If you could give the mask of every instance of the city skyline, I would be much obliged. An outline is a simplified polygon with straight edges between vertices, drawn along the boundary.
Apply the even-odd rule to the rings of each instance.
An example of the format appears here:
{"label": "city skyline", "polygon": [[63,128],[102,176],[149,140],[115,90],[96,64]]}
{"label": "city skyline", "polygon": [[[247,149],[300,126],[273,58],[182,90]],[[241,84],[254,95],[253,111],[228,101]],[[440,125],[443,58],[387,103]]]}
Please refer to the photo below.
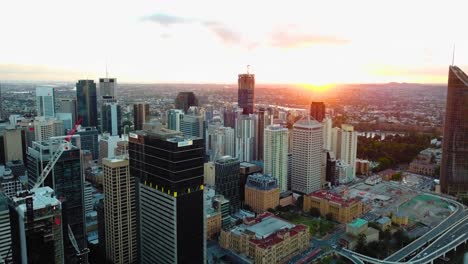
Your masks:
{"label": "city skyline", "polygon": [[[457,46],[455,61],[462,69],[468,67],[468,51],[460,48],[468,45],[468,41],[463,35],[463,8],[452,8],[463,5],[462,1],[453,0],[448,2],[425,1],[423,13],[419,3],[393,2],[375,3],[371,1],[356,3],[337,1],[315,4],[305,1],[297,2],[293,5],[269,3],[265,13],[265,4],[260,1],[251,3],[181,2],[158,2],[140,1],[136,3],[110,2],[65,4],[58,1],[30,3],[27,10],[21,3],[11,2],[6,6],[0,22],[6,26],[3,35],[10,40],[5,42],[1,51],[0,80],[30,80],[69,81],[88,78],[96,80],[105,75],[108,64],[109,76],[118,76],[121,83],[133,82],[152,83],[235,83],[235,75],[246,71],[246,64],[252,65],[251,72],[257,75],[258,83],[290,83],[316,85],[335,83],[378,83],[395,82],[446,83],[447,66],[452,62],[453,44]],[[240,13],[243,19],[237,19]]]}

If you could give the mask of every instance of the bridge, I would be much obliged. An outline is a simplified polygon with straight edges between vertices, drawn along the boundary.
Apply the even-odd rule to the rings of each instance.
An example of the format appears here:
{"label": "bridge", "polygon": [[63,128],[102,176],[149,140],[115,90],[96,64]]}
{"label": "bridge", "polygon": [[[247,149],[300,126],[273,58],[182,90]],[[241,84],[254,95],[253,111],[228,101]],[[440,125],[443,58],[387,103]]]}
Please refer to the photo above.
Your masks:
{"label": "bridge", "polygon": [[[383,260],[378,259],[366,256],[350,250],[344,249],[339,253],[343,256],[348,258],[354,263],[396,264],[401,263],[415,264],[432,263],[436,259],[440,257],[445,257],[445,254],[453,250],[462,244],[467,242],[468,238],[468,212],[463,205],[447,197],[426,193],[426,194],[443,199],[456,206],[456,211],[434,228],[405,247]],[[357,257],[362,262],[355,262]],[[410,256],[411,260],[407,260]]]}

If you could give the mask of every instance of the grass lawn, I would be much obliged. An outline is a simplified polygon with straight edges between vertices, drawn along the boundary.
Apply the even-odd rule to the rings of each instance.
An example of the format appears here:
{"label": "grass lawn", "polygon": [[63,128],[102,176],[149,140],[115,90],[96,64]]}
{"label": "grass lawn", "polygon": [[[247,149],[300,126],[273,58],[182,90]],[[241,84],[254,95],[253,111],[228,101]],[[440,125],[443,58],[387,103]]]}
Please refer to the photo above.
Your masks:
{"label": "grass lawn", "polygon": [[290,221],[295,224],[303,224],[309,226],[311,236],[312,235],[323,236],[325,235],[333,229],[335,224],[323,218],[314,218],[301,215],[294,215],[288,214],[286,215],[281,215],[281,217],[285,218],[285,219]]}

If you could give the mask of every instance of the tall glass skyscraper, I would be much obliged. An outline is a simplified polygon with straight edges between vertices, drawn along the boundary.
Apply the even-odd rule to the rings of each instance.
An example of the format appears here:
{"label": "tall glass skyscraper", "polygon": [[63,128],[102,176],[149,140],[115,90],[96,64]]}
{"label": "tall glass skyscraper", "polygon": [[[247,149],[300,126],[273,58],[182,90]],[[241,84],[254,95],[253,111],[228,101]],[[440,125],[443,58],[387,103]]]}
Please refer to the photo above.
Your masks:
{"label": "tall glass skyscraper", "polygon": [[120,104],[119,106],[117,102],[105,102],[102,104],[101,111],[101,132],[104,133],[106,132],[113,136],[121,135],[122,133],[122,128],[121,121],[122,117]]}
{"label": "tall glass skyscraper", "polygon": [[449,69],[447,98],[444,130],[443,139],[442,160],[440,173],[441,192],[453,194],[468,192],[468,77],[461,69],[456,66],[450,66]]}
{"label": "tall glass skyscraper", "polygon": [[322,102],[313,102],[311,103],[310,112],[310,116],[319,122],[323,122],[322,121],[325,117],[325,104]]}
{"label": "tall glass skyscraper", "polygon": [[97,114],[97,104],[96,85],[93,80],[79,80],[76,85],[77,105],[77,115],[78,121],[81,117],[82,119],[81,125],[85,127],[98,127]]}
{"label": "tall glass skyscraper", "polygon": [[231,206],[231,213],[234,213],[238,211],[240,207],[240,193],[239,189],[240,173],[240,164],[239,159],[228,156],[225,156],[215,161],[215,189],[217,194],[220,194],[230,200]]}
{"label": "tall glass skyscraper", "polygon": [[137,224],[138,228],[137,235],[139,242],[139,263],[206,263],[205,223],[203,206],[204,202],[203,186],[204,174],[203,168],[204,160],[204,147],[202,138],[186,137],[179,132],[162,128],[156,131],[136,131],[129,134],[130,175],[136,178]]}
{"label": "tall glass skyscraper", "polygon": [[198,106],[198,100],[193,92],[180,92],[177,96],[175,100],[175,108],[178,109],[182,109],[186,114],[190,106]]}
{"label": "tall glass skyscraper", "polygon": [[149,121],[149,116],[150,118],[149,111],[149,105],[145,103],[141,103],[139,104],[135,104],[133,105],[134,109],[134,129],[137,130],[142,130],[143,128],[143,124]]}
{"label": "tall glass skyscraper", "polygon": [[38,86],[40,87],[36,87],[36,106],[37,116],[52,117],[56,116],[55,115],[55,92],[53,87],[49,86]]}
{"label": "tall glass skyscraper", "polygon": [[243,114],[246,115],[253,114],[254,110],[254,94],[255,80],[255,76],[256,75],[247,73],[248,74],[239,74],[238,77],[238,104],[243,110]]}

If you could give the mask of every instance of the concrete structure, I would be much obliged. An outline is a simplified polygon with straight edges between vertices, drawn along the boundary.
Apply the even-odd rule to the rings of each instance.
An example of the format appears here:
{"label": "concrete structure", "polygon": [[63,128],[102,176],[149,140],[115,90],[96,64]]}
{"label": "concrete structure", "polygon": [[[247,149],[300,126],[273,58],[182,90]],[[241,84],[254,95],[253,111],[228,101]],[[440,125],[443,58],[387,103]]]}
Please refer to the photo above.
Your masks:
{"label": "concrete structure", "polygon": [[278,184],[281,192],[288,191],[288,137],[289,132],[287,128],[284,128],[279,125],[269,125],[264,131],[264,142],[265,142],[263,151],[264,163],[264,173],[272,176],[278,180]]}
{"label": "concrete structure", "polygon": [[396,213],[392,215],[392,223],[393,223],[397,225],[408,225],[409,218],[408,215],[405,214],[401,212],[396,212]]}
{"label": "concrete structure", "polygon": [[381,229],[382,230],[386,230],[386,229],[391,227],[391,223],[392,223],[391,219],[385,216],[385,217],[380,218],[376,221],[379,226]]}
{"label": "concrete structure", "polygon": [[139,248],[139,262],[143,264],[148,263],[154,263],[156,257],[160,263],[206,263],[206,251],[204,199],[203,170],[204,152],[203,139],[185,137],[179,132],[162,128],[157,131],[136,131],[129,134],[130,175],[136,179],[136,195],[138,212],[137,217],[137,236]]}
{"label": "concrete structure", "polygon": [[346,225],[346,232],[356,236],[359,234],[364,232],[368,227],[368,222],[365,220],[360,218],[356,218],[356,219]]}
{"label": "concrete structure", "polygon": [[35,141],[43,141],[47,140],[51,137],[64,135],[63,121],[54,118],[36,117],[34,121],[34,127]]}
{"label": "concrete structure", "polygon": [[3,135],[3,148],[4,158],[3,162],[6,162],[15,160],[19,160],[23,161],[25,154],[25,145],[23,132],[21,129],[11,128],[7,128],[1,132]]}
{"label": "concrete structure", "polygon": [[468,140],[463,135],[468,134],[468,76],[459,68],[453,65],[449,67],[448,86],[447,98],[444,129],[442,161],[440,173],[440,180],[442,192],[451,194],[468,193]]}
{"label": "concrete structure", "polygon": [[214,162],[215,170],[215,189],[217,194],[220,194],[229,199],[231,207],[231,213],[234,213],[238,211],[240,207],[240,193],[239,189],[240,183],[240,179],[239,175],[240,171],[240,164],[239,159],[228,156],[224,156]]}
{"label": "concrete structure", "polygon": [[211,162],[211,161],[204,164],[204,181],[205,185],[212,187],[216,186],[215,185],[215,167],[214,162]]}
{"label": "concrete structure", "polygon": [[81,125],[85,127],[97,127],[98,123],[97,114],[98,116],[97,107],[97,102],[96,85],[93,80],[79,80],[76,85],[77,107],[77,119],[82,119]]}
{"label": "concrete structure", "polygon": [[323,145],[323,149],[331,151],[332,149],[332,119],[328,117],[327,117],[322,120],[323,129],[323,140],[324,138]]}
{"label": "concrete structure", "polygon": [[137,228],[135,194],[135,181],[130,175],[128,159],[115,158],[111,159],[105,158],[102,162],[104,177],[104,193],[105,197],[104,201],[105,233],[106,257],[114,263],[137,263]]}
{"label": "concrete structure", "polygon": [[233,128],[220,126],[216,128],[211,131],[207,130],[206,141],[206,145],[208,152],[210,161],[213,161],[223,156],[236,156],[235,141],[235,132]]}
{"label": "concrete structure", "polygon": [[107,78],[100,78],[99,81],[99,97],[102,99],[115,99],[115,92],[117,84],[117,79],[115,78],[109,78],[105,77]]}
{"label": "concrete structure", "polygon": [[325,104],[322,102],[312,102],[310,108],[310,117],[314,119],[319,122],[322,122],[325,117]]}
{"label": "concrete structure", "polygon": [[236,144],[235,142],[236,150],[236,155],[242,163],[244,161],[250,162],[256,160],[257,160],[257,150],[258,120],[256,115],[243,115],[239,116],[236,120],[235,136]]}
{"label": "concrete structure", "polygon": [[40,86],[36,87],[36,108],[37,116],[51,117],[51,118],[55,117],[55,92],[54,87],[50,86]]}
{"label": "concrete structure", "polygon": [[10,213],[8,205],[8,197],[2,192],[0,192],[0,239],[1,237],[0,244],[0,259],[8,263],[12,261],[12,255],[10,251],[11,243],[11,232]]}
{"label": "concrete structure", "polygon": [[180,122],[182,118],[184,115],[184,111],[180,109],[171,109],[167,111],[167,128],[173,130],[180,131]]}
{"label": "concrete structure", "polygon": [[57,112],[62,113],[71,113],[72,115],[72,123],[73,127],[75,125],[77,121],[76,117],[77,113],[77,107],[76,100],[74,99],[61,99],[59,108]]}
{"label": "concrete structure", "polygon": [[278,218],[268,212],[253,218],[246,218],[243,224],[228,230],[222,230],[220,236],[219,242],[222,247],[245,255],[252,259],[253,263],[285,263],[291,258],[309,247],[310,236],[308,227],[304,225],[295,225]]}
{"label": "concrete structure", "polygon": [[278,184],[277,179],[267,175],[257,174],[253,174],[248,177],[247,182],[245,186],[245,204],[250,206],[254,212],[258,213],[262,213],[266,211],[270,208],[275,209],[279,204],[280,192]]}
{"label": "concrete structure", "polygon": [[227,199],[222,195],[216,195],[211,199],[212,201],[212,207],[216,210],[220,212],[221,216],[221,228],[225,229],[226,228],[230,227],[233,221],[230,215],[230,201]]}
{"label": "concrete structure", "polygon": [[352,125],[342,124],[341,128],[333,128],[332,133],[332,150],[335,154],[337,159],[343,160],[344,162],[352,167],[352,175],[354,179],[355,173],[355,169],[357,150],[357,132],[355,132]]}
{"label": "concrete structure", "polygon": [[371,172],[370,163],[371,162],[367,160],[357,159],[356,161],[355,168],[356,174],[361,175],[369,175]]}
{"label": "concrete structure", "polygon": [[74,127],[73,118],[73,114],[71,113],[62,113],[58,112],[54,114],[58,120],[62,121],[63,125],[64,132],[65,131],[72,129]]}
{"label": "concrete structure", "polygon": [[[118,144],[121,140],[119,136],[111,136],[110,134],[106,133],[101,136],[101,137],[99,141],[99,150],[100,148],[98,162],[100,164],[103,158],[113,158],[118,155],[115,154],[117,147]],[[123,153],[118,156],[120,156],[124,155],[124,153]]]}
{"label": "concrete structure", "polygon": [[102,102],[101,111],[101,132],[104,133],[106,132],[111,134],[113,136],[118,136],[122,134],[122,128],[121,121],[122,117],[121,108],[116,101],[112,102]]}
{"label": "concrete structure", "polygon": [[75,134],[80,136],[80,142],[81,150],[87,150],[91,151],[93,159],[93,160],[97,160],[99,157],[99,142],[98,140],[99,136],[99,132],[96,127],[80,127],[76,130]]}
{"label": "concrete structure", "polygon": [[321,215],[324,216],[330,212],[332,214],[333,220],[337,221],[341,223],[347,223],[361,216],[363,212],[363,205],[361,201],[357,199],[353,198],[347,198],[331,192],[322,190],[323,191],[317,191],[304,196],[303,210],[307,212],[312,208],[316,208],[320,210]]}
{"label": "concrete structure", "polygon": [[140,104],[135,104],[133,105],[134,123],[133,121],[134,126],[134,130],[142,130],[143,128],[143,124],[150,121],[149,105],[145,103],[138,103]]}
{"label": "concrete structure", "polygon": [[185,136],[190,137],[198,137],[203,138],[204,134],[203,120],[203,116],[201,115],[190,115],[189,114],[181,116],[180,123],[180,130]]}
{"label": "concrete structure", "polygon": [[85,214],[87,214],[94,210],[93,195],[93,188],[90,182],[85,181],[84,184],[84,204]]}
{"label": "concrete structure", "polygon": [[245,185],[247,181],[248,176],[257,173],[261,173],[263,169],[259,166],[255,164],[246,162],[241,162],[240,165],[240,175],[239,173],[240,178],[239,185],[240,193],[240,197],[242,204],[245,200]]}
{"label": "concrete structure", "polygon": [[70,259],[68,259],[64,251],[64,242],[69,241],[68,236],[63,235],[63,230],[67,229],[62,217],[62,204],[55,196],[54,190],[49,187],[37,188],[33,194],[13,199],[10,205],[11,219],[11,233],[12,249],[11,253],[15,263],[69,263]]}
{"label": "concrete structure", "polygon": [[421,151],[413,161],[409,165],[408,171],[414,173],[428,176],[437,177],[436,172],[437,168],[439,168],[441,164],[442,156],[442,148],[429,148]]}
{"label": "concrete structure", "polygon": [[239,74],[238,77],[238,106],[243,109],[243,115],[247,115],[255,113],[254,112],[254,104],[255,100],[254,96],[255,82],[255,76],[256,75],[247,73],[248,74]]}
{"label": "concrete structure", "polygon": [[193,92],[179,92],[175,100],[175,108],[177,109],[181,109],[186,113],[191,106],[198,106],[198,100]]}
{"label": "concrete structure", "polygon": [[321,189],[322,161],[323,134],[322,130],[323,128],[321,124],[314,120],[300,120],[293,125],[293,137],[292,160],[292,169],[291,188],[293,191],[305,194]]}
{"label": "concrete structure", "polygon": [[339,184],[344,184],[352,182],[355,178],[353,174],[354,170],[354,168],[346,162],[342,160],[336,160],[335,165],[335,179],[338,180]]}
{"label": "concrete structure", "polygon": [[0,165],[0,179],[1,187],[0,191],[4,193],[7,197],[11,198],[15,196],[16,196],[17,192],[23,190],[23,186],[22,185],[18,179],[19,178],[15,176],[10,168],[3,166],[5,165]]}

